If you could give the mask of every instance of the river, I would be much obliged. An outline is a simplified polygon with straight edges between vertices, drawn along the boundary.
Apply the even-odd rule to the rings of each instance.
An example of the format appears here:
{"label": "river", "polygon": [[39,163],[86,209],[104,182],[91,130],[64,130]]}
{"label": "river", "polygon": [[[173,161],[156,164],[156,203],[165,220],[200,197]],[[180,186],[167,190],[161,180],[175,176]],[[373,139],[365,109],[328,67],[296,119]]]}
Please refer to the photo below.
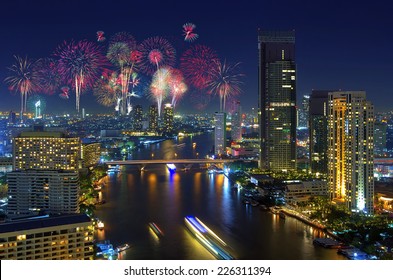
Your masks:
{"label": "river", "polygon": [[[324,233],[290,217],[283,219],[278,216],[243,203],[241,195],[237,189],[232,188],[232,184],[224,174],[210,174],[196,166],[185,172],[179,166],[176,172],[170,173],[164,165],[147,165],[142,172],[138,166],[123,167],[121,172],[108,175],[100,196],[107,202],[97,207],[96,214],[105,224],[105,229],[97,232],[97,240],[109,240],[115,246],[125,243],[130,244],[130,248],[120,254],[119,259],[139,260],[160,259],[178,260],[195,260],[214,259],[213,255],[194,239],[185,226],[184,217],[188,215],[196,216],[201,220],[232,248],[233,255],[237,259],[262,260],[337,260],[345,258],[332,249],[327,249],[313,245],[313,239],[317,237],[325,237]],[[135,159],[162,158],[193,158],[205,156],[214,144],[212,132],[192,137],[186,137],[149,145],[134,151],[131,157]],[[159,238],[148,228],[149,222],[155,222],[162,230],[165,235]]]}

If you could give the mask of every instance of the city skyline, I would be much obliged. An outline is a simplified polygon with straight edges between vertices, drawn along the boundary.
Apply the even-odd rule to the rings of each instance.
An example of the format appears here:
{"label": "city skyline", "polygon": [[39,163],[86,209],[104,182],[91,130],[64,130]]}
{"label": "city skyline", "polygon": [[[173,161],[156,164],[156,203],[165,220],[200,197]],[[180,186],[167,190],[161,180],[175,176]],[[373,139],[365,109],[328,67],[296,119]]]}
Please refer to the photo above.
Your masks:
{"label": "city skyline", "polygon": [[[367,92],[368,98],[375,106],[375,111],[392,110],[389,86],[385,83],[389,78],[393,58],[389,48],[389,40],[386,35],[391,22],[387,9],[378,3],[353,5],[336,1],[332,3],[312,3],[303,6],[287,1],[276,3],[268,1],[238,5],[228,4],[222,1],[202,2],[192,5],[187,3],[180,5],[176,0],[168,4],[152,2],[126,4],[120,1],[110,5],[98,2],[94,4],[78,3],[78,8],[74,8],[73,2],[66,4],[41,2],[32,4],[26,0],[3,4],[3,11],[7,12],[0,18],[3,28],[3,51],[0,55],[0,93],[2,97],[0,104],[0,111],[14,110],[18,112],[20,104],[19,95],[9,91],[4,80],[9,73],[7,69],[13,63],[14,55],[32,58],[48,57],[65,40],[83,40],[96,41],[96,31],[103,30],[108,38],[118,32],[125,31],[135,36],[138,42],[152,36],[161,36],[173,41],[177,46],[177,59],[188,46],[198,44],[206,45],[216,50],[221,60],[236,63],[240,62],[240,68],[244,75],[242,93],[238,96],[244,111],[249,111],[256,105],[258,96],[257,65],[257,28],[268,30],[294,29],[296,33],[297,96],[298,100],[305,94],[310,94],[313,89],[322,89],[363,90]],[[57,93],[51,96],[44,95],[47,113],[75,112],[74,103],[75,94],[67,101],[60,99]],[[81,107],[86,107],[87,113],[111,112],[110,109],[89,101],[93,96],[90,91],[81,95]],[[190,21],[196,25],[195,32],[200,36],[192,42],[184,42],[182,32],[182,25]],[[219,99],[216,95],[205,109],[212,113],[219,110]],[[183,113],[192,109],[186,97],[178,103],[178,110]],[[145,103],[145,108],[154,102],[134,99],[133,104]]]}

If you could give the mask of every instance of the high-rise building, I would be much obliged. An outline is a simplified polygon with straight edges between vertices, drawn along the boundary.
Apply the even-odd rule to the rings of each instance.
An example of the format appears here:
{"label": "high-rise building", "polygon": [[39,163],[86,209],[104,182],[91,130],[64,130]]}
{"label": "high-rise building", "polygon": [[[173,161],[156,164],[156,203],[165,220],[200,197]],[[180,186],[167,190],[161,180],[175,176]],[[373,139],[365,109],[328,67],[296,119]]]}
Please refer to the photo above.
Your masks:
{"label": "high-rise building", "polygon": [[387,128],[388,126],[386,121],[384,122],[376,122],[374,126],[374,155],[376,156],[383,157],[387,150],[387,137],[386,139],[387,133]]}
{"label": "high-rise building", "polygon": [[35,129],[35,131],[29,131],[21,132],[20,135],[14,138],[13,149],[13,161],[14,170],[35,169],[52,169],[77,170],[80,156],[80,147],[81,143],[79,138],[68,137],[62,132],[39,131],[39,129]]}
{"label": "high-rise building", "polygon": [[311,172],[315,173],[326,174],[328,173],[328,103],[328,94],[332,90],[313,90],[311,95],[309,99],[309,146],[310,162]]}
{"label": "high-rise building", "polygon": [[214,115],[215,136],[215,155],[221,155],[225,154],[226,150],[226,113],[224,112],[216,112]]}
{"label": "high-rise building", "polygon": [[235,101],[234,108],[234,112],[231,117],[231,136],[232,140],[239,141],[242,139],[242,112],[241,108],[240,101]]}
{"label": "high-rise building", "polygon": [[308,125],[309,115],[309,103],[310,97],[309,95],[305,95],[302,97],[301,106],[298,113],[298,127],[303,127],[308,128],[309,124]]}
{"label": "high-rise building", "polygon": [[295,52],[295,31],[270,31],[260,30],[258,36],[259,60],[259,103],[260,117],[259,121],[260,127],[261,150],[260,157],[260,167],[264,169],[279,170],[296,170],[296,75]]}
{"label": "high-rise building", "polygon": [[152,132],[156,133],[158,130],[158,110],[157,105],[151,105],[149,108],[149,128],[150,132]]}
{"label": "high-rise building", "polygon": [[94,143],[83,143],[81,146],[81,159],[83,163],[82,166],[85,167],[91,167],[99,163],[101,155],[101,143],[96,142]]}
{"label": "high-rise building", "polygon": [[373,154],[374,112],[373,105],[367,100],[365,91],[337,91],[328,93],[328,176],[329,188],[333,199],[337,202],[345,203],[348,210],[363,212],[373,215],[374,184],[373,169],[374,162]]}
{"label": "high-rise building", "polygon": [[11,124],[15,124],[16,122],[16,113],[12,111],[10,111],[8,118],[8,123]]}
{"label": "high-rise building", "polygon": [[94,260],[94,255],[93,234],[94,230],[92,220],[85,214],[62,215],[60,216],[35,218],[33,219],[26,219],[0,224],[0,260]]}
{"label": "high-rise building", "polygon": [[136,131],[142,131],[143,127],[143,109],[141,105],[137,105],[134,107],[133,114],[133,130]]}
{"label": "high-rise building", "polygon": [[18,170],[7,174],[9,200],[7,210],[7,216],[10,218],[39,215],[39,213],[54,214],[71,214],[79,212],[79,180],[78,171],[72,170],[68,171],[58,170]]}
{"label": "high-rise building", "polygon": [[173,124],[174,118],[174,110],[173,106],[169,103],[168,103],[164,105],[163,118],[164,123],[163,124],[163,135],[172,135],[174,132],[174,122]]}

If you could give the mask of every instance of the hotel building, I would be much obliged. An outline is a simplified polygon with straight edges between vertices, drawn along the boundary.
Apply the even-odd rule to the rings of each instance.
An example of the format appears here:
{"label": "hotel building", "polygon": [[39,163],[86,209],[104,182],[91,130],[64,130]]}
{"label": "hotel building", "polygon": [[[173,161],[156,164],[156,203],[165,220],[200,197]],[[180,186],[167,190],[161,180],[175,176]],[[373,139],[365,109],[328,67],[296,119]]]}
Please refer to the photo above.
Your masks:
{"label": "hotel building", "polygon": [[373,169],[374,159],[373,154],[374,112],[373,105],[367,100],[365,91],[337,91],[328,93],[328,173],[329,187],[333,201],[340,203],[345,203],[348,210],[373,214],[374,184]]}

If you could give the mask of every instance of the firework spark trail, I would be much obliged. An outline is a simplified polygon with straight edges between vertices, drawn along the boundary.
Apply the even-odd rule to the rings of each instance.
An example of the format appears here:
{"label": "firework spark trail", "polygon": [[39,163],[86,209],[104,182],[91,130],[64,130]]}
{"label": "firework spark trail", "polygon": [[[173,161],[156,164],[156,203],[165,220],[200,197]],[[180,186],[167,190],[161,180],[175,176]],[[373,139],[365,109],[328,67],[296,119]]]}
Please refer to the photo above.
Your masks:
{"label": "firework spark trail", "polygon": [[136,41],[132,35],[126,32],[119,32],[114,35],[111,39],[110,44],[108,51],[107,56],[109,60],[120,68],[120,73],[121,89],[122,93],[120,109],[121,114],[124,115],[129,113],[130,103],[129,105],[130,100],[126,97],[129,91],[129,84],[131,76],[134,71],[134,69],[141,60],[141,53],[137,50],[137,46]]}
{"label": "firework spark trail", "polygon": [[193,86],[198,89],[205,89],[210,81],[212,80],[212,73],[216,64],[219,59],[215,51],[208,47],[204,45],[194,45],[184,52],[180,59],[180,68],[184,75],[188,84]]}
{"label": "firework spark trail", "polygon": [[184,80],[183,75],[181,71],[177,69],[170,69],[170,76],[169,81],[168,79],[170,93],[172,96],[171,105],[172,103],[173,108],[175,108],[177,102],[183,95],[187,90],[187,86],[184,82]]}
{"label": "firework spark trail", "polygon": [[119,80],[119,76],[115,71],[111,72],[105,71],[102,76],[100,80],[95,83],[93,90],[94,95],[97,96],[97,102],[107,107],[115,106],[116,112],[121,108],[116,108],[116,107],[120,105],[121,100],[122,96],[121,87]]}
{"label": "firework spark trail", "polygon": [[150,98],[156,101],[157,102],[158,116],[161,116],[161,110],[162,102],[168,93],[169,87],[170,72],[169,68],[160,68],[153,76],[152,82],[150,86]]}
{"label": "firework spark trail", "polygon": [[102,42],[106,40],[105,35],[104,37],[104,32],[102,31],[98,31],[96,32],[97,36],[97,40],[98,42]]}
{"label": "firework spark trail", "polygon": [[14,56],[16,62],[8,68],[12,73],[12,75],[5,78],[5,82],[8,83],[10,90],[20,93],[21,100],[21,104],[20,119],[23,123],[23,114],[26,110],[27,100],[28,95],[35,91],[40,89],[37,74],[34,68],[35,66],[35,61],[31,60],[26,57],[22,58],[19,56]]}
{"label": "firework spark trail", "polygon": [[61,87],[61,89],[62,93],[60,94],[59,95],[60,98],[65,99],[69,99],[69,88],[68,86],[65,86]]}
{"label": "firework spark trail", "polygon": [[198,34],[194,33],[194,29],[196,28],[196,25],[192,23],[187,23],[183,25],[183,30],[184,40],[190,42],[194,41],[198,38]]}
{"label": "firework spark trail", "polygon": [[76,42],[72,41],[69,43],[65,42],[57,48],[54,54],[58,59],[58,71],[66,83],[74,85],[76,96],[76,109],[79,114],[80,108],[80,97],[82,90],[93,86],[95,81],[97,80],[102,69],[108,65],[107,59],[102,53],[102,48],[95,44],[85,40]]}
{"label": "firework spark trail", "polygon": [[241,78],[245,75],[238,72],[238,68],[241,63],[231,64],[227,64],[225,60],[223,64],[218,60],[215,64],[215,66],[211,72],[212,76],[212,80],[208,83],[208,87],[211,92],[219,95],[220,99],[220,111],[225,111],[225,107],[226,101],[228,97],[240,94],[241,90],[240,86],[242,83]]}

